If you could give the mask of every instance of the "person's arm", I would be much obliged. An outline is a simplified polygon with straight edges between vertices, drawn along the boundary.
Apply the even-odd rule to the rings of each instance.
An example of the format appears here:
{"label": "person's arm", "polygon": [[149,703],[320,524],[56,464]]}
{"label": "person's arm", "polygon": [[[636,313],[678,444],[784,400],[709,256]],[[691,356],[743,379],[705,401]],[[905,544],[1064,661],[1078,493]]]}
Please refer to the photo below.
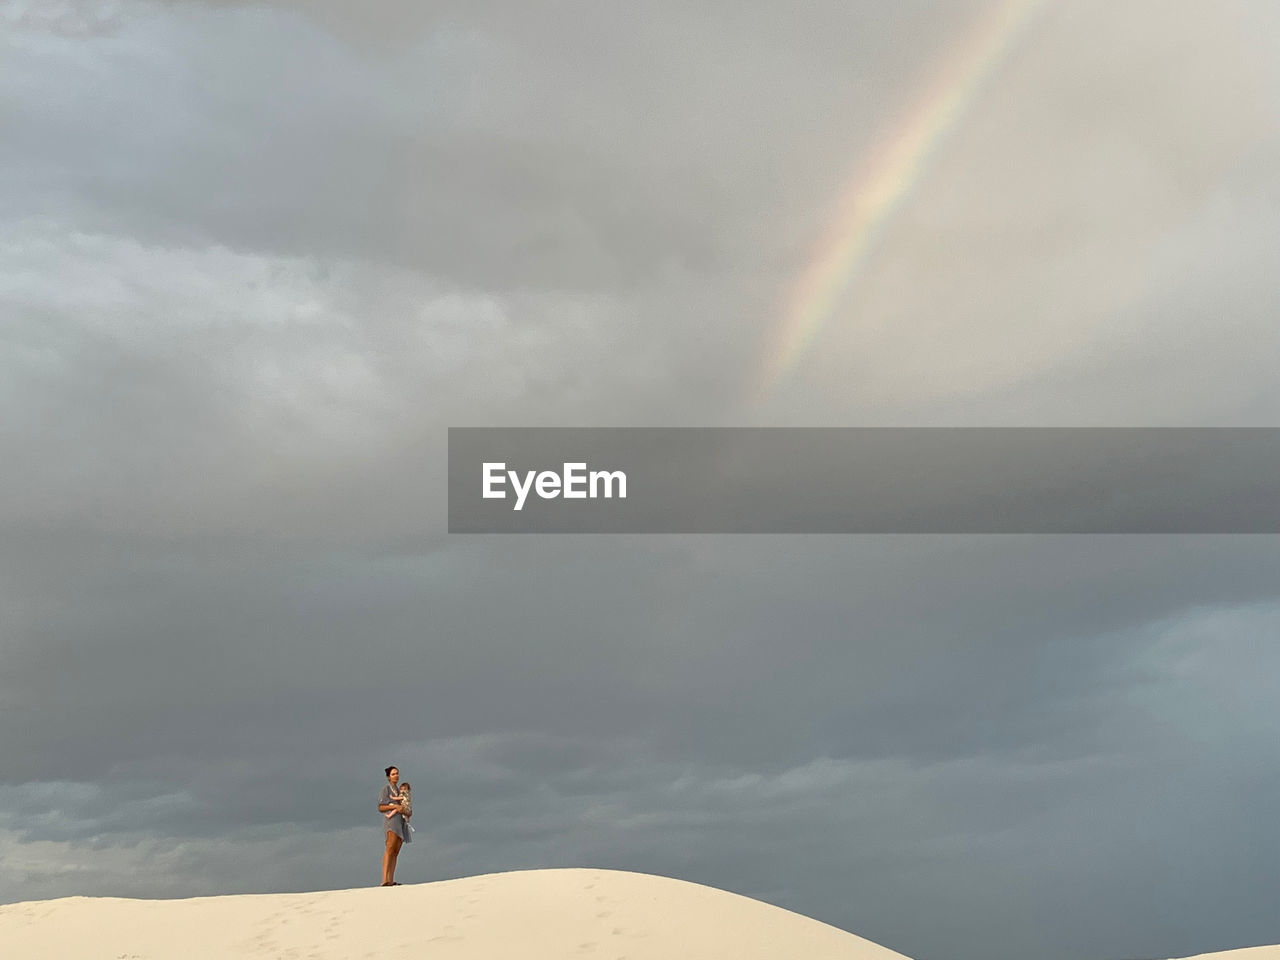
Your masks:
{"label": "person's arm", "polygon": [[391,802],[390,787],[383,787],[379,799],[378,811],[383,812],[395,812],[399,809],[398,804]]}

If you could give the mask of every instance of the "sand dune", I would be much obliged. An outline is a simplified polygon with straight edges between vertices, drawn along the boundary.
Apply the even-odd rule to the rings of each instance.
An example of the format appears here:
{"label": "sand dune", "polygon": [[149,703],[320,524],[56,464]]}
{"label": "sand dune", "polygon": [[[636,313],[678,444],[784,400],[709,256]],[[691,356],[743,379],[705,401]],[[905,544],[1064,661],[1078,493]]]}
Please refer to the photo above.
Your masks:
{"label": "sand dune", "polygon": [[[503,873],[426,884],[294,894],[225,896],[175,900],[140,900],[77,897],[0,906],[0,955],[8,960],[289,960],[418,960],[846,960],[903,960],[902,955],[824,923],[754,900],[700,885],[654,876],[605,870],[569,869]],[[1280,960],[1280,945],[1202,955],[1192,960]]]}
{"label": "sand dune", "polygon": [[670,960],[709,960],[891,960],[902,955],[830,926],[758,901],[691,883],[640,874],[601,870],[567,869],[504,873],[427,884],[295,894],[226,896],[160,901],[78,897],[0,906],[0,956],[24,960],[42,958],[86,960],[280,960],[346,960],[387,958],[449,960]]}

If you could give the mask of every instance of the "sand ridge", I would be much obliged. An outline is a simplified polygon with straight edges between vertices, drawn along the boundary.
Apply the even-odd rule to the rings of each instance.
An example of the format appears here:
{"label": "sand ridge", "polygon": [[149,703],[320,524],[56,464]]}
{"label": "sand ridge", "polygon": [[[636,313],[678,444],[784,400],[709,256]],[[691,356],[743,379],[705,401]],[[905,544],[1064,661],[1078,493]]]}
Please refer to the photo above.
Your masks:
{"label": "sand ridge", "polygon": [[220,896],[177,900],[134,900],[78,897],[0,906],[0,955],[28,960],[74,957],[78,960],[351,960],[387,958],[449,960],[672,960],[683,957],[700,960],[902,960],[902,955],[829,925],[749,898],[679,880],[609,870],[565,869],[501,873],[425,884],[292,894]]}
{"label": "sand ridge", "polygon": [[[629,872],[584,868],[507,872],[424,884],[287,894],[237,895],[163,901],[76,897],[0,905],[0,956],[17,960],[237,960],[513,960],[907,960],[901,954],[819,921],[749,898],[689,882]],[[1263,946],[1201,955],[1187,960],[1280,960],[1280,946]]]}

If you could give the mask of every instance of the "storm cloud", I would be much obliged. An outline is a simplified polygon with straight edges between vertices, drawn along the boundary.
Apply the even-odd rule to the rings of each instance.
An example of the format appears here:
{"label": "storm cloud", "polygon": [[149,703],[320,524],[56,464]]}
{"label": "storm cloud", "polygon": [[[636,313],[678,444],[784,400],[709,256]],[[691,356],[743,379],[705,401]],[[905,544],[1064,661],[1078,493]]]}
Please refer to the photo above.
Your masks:
{"label": "storm cloud", "polygon": [[1279,412],[1273,225],[1280,211],[1280,70],[1272,49],[1280,14],[1272,3],[1046,2],[927,159],[912,190],[788,377],[765,385],[766,350],[850,180],[915,107],[991,3],[364,3],[4,1],[0,14],[0,902],[73,895],[166,896],[358,886],[374,881],[380,849],[372,801],[388,762],[415,784],[418,832],[400,867],[407,882],[529,867],[592,865],[672,875],[767,899],[922,959],[1174,957],[1280,940],[1274,907],[1280,883],[1280,709],[1277,705],[1280,545],[1270,536],[467,537],[444,532],[447,426],[1275,426]]}

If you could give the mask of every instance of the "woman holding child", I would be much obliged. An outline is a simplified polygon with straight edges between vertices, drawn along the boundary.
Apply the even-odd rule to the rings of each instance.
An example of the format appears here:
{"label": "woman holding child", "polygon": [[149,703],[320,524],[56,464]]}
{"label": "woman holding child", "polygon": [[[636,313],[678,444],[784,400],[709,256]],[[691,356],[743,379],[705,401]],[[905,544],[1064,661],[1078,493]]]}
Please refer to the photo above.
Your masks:
{"label": "woman holding child", "polygon": [[382,886],[400,885],[393,879],[399,851],[404,843],[411,842],[411,829],[406,818],[411,816],[407,783],[402,788],[399,782],[399,770],[393,765],[385,769],[387,784],[382,788],[379,798],[378,809],[383,815],[385,839]]}

